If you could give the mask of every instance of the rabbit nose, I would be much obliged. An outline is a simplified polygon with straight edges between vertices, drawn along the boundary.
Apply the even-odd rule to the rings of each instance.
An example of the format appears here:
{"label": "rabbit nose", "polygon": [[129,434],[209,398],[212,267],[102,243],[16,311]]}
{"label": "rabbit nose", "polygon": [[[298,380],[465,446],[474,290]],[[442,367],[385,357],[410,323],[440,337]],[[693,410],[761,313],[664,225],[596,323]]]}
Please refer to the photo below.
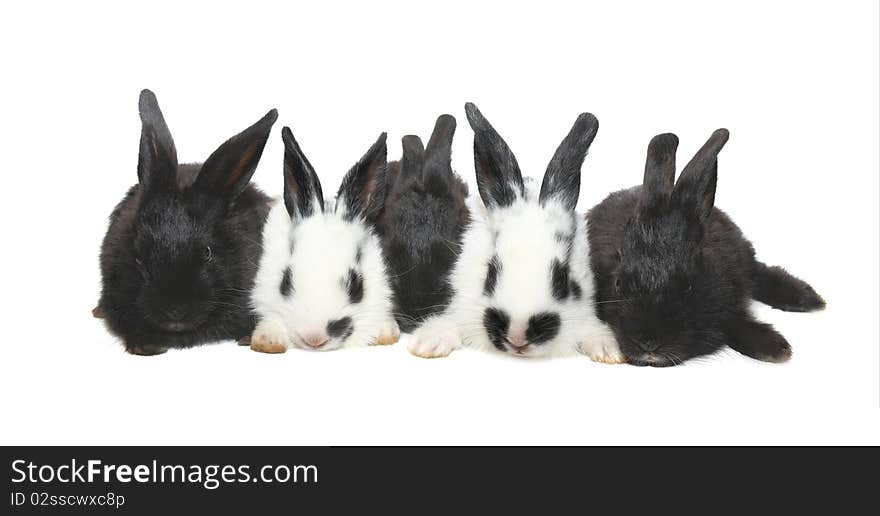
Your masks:
{"label": "rabbit nose", "polygon": [[519,332],[515,333],[508,334],[507,340],[508,344],[515,350],[521,350],[527,347],[529,344],[524,332]]}
{"label": "rabbit nose", "polygon": [[639,349],[645,352],[653,352],[657,350],[660,346],[659,341],[652,341],[647,339],[643,339],[639,340],[633,339],[633,340]]}
{"label": "rabbit nose", "polygon": [[311,334],[303,337],[304,342],[310,347],[316,349],[321,347],[325,345],[329,340],[327,336],[319,334]]}
{"label": "rabbit nose", "polygon": [[177,322],[183,320],[186,315],[186,309],[182,307],[178,307],[171,309],[167,309],[164,311],[165,315],[168,320]]}

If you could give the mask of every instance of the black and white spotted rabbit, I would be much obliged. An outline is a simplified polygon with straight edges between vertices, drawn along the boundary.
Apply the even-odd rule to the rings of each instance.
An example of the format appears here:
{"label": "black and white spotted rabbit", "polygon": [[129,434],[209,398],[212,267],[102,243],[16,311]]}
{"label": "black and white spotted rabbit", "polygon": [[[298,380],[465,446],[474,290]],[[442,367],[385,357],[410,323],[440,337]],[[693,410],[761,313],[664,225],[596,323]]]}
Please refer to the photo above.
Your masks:
{"label": "black and white spotted rabbit", "polygon": [[579,351],[598,361],[618,363],[622,358],[611,330],[597,318],[593,301],[593,274],[590,268],[585,220],[575,212],[580,188],[581,166],[598,129],[598,120],[589,113],[581,114],[554,154],[539,189],[533,183],[524,181],[515,157],[504,141],[474,105],[469,103],[465,107],[469,122],[474,132],[474,152],[477,183],[482,203],[471,201],[471,218],[463,237],[462,249],[450,276],[452,299],[445,312],[428,319],[417,329],[409,344],[410,353],[423,357],[442,357],[463,346],[524,357],[570,355]]}

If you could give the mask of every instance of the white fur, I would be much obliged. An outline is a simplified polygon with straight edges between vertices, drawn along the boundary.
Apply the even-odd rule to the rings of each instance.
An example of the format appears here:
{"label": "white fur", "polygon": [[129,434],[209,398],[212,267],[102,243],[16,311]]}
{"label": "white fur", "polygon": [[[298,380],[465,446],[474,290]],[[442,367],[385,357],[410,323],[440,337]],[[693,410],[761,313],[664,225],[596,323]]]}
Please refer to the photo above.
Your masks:
{"label": "white fur", "polygon": [[[445,356],[458,347],[464,346],[487,351],[497,351],[483,325],[484,309],[495,306],[511,316],[511,327],[525,327],[530,316],[545,311],[558,312],[561,320],[560,331],[554,339],[543,344],[529,346],[526,354],[516,356],[563,356],[581,352],[599,361],[618,362],[623,360],[611,330],[596,317],[593,303],[594,293],[593,275],[590,266],[585,220],[553,200],[540,205],[535,186],[527,181],[527,195],[507,207],[487,210],[475,195],[470,198],[471,223],[463,235],[462,251],[449,277],[454,293],[449,306],[442,314],[429,319],[415,332],[409,346],[411,353],[424,357]],[[574,227],[574,236],[569,261],[571,279],[578,282],[583,293],[579,301],[572,297],[560,302],[553,298],[551,287],[551,265],[554,259],[564,260],[568,249],[556,239],[557,233],[571,234]],[[497,255],[501,263],[501,269],[493,296],[487,297],[483,292],[490,260]]]}
{"label": "white fur", "polygon": [[[309,334],[327,335],[327,323],[347,316],[353,320],[354,332],[344,340],[333,338],[319,350],[374,344],[377,339],[388,340],[390,334],[399,335],[392,313],[392,295],[378,238],[360,219],[345,221],[342,208],[332,211],[318,212],[304,219],[290,217],[283,202],[279,200],[274,202],[263,232],[263,251],[252,295],[252,303],[259,320],[252,341],[258,337],[271,342],[283,342],[287,348],[295,346],[309,349],[302,339]],[[364,294],[362,301],[353,305],[349,301],[344,280],[352,267],[363,276]],[[280,285],[286,267],[291,267],[294,292],[289,299],[281,294]],[[359,248],[362,252],[359,264],[354,259]],[[333,206],[332,201],[325,201],[325,205]]]}

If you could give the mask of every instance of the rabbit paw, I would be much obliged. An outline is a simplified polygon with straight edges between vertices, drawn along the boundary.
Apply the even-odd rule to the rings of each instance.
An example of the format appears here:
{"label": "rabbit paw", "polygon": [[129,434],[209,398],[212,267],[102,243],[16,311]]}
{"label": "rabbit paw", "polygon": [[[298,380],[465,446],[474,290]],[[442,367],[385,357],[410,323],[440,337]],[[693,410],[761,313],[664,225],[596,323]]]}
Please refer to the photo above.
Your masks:
{"label": "rabbit paw", "polygon": [[620,350],[616,340],[613,335],[609,335],[590,339],[583,343],[579,347],[580,351],[594,361],[609,364],[620,364],[625,363],[626,359]]}
{"label": "rabbit paw", "polygon": [[371,345],[390,345],[399,341],[400,335],[400,331],[396,322],[392,319],[381,326],[379,330],[378,335]]}
{"label": "rabbit paw", "polygon": [[418,330],[412,337],[408,346],[408,351],[414,355],[423,358],[438,358],[447,356],[456,349],[461,348],[461,339],[458,330],[453,326],[430,325],[430,324]]}
{"label": "rabbit paw", "polygon": [[282,326],[271,322],[261,321],[257,326],[253,334],[250,339],[250,349],[257,352],[277,354],[286,352],[288,347],[287,344],[288,340],[286,332]]}
{"label": "rabbit paw", "polygon": [[154,345],[131,345],[126,347],[126,351],[132,355],[143,356],[152,356],[162,354],[166,352],[168,348],[160,346]]}

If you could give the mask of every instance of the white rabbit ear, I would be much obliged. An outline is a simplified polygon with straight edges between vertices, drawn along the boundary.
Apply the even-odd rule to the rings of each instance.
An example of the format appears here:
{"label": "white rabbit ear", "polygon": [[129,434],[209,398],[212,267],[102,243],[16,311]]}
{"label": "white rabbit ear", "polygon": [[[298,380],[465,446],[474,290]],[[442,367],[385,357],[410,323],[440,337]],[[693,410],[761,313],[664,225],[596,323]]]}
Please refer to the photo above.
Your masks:
{"label": "white rabbit ear", "polygon": [[465,108],[468,120],[474,132],[474,155],[476,175],[479,193],[487,209],[508,206],[525,195],[523,179],[515,157],[506,143],[495,130],[473,103],[466,103]]}
{"label": "white rabbit ear", "polygon": [[651,209],[664,203],[672,193],[675,179],[676,152],[679,141],[676,135],[669,132],[655,136],[648,145],[640,205],[641,209]]}
{"label": "white rabbit ear", "polygon": [[705,222],[712,213],[717,181],[717,156],[726,143],[729,137],[729,132],[725,129],[718,128],[684,168],[673,190],[672,198],[675,203],[694,214],[699,221]]}
{"label": "white rabbit ear", "polygon": [[578,200],[580,189],[581,168],[588,150],[598,131],[598,120],[591,113],[582,113],[576,120],[573,126],[568,134],[558,147],[546,171],[542,182],[539,199],[542,204],[552,198],[559,200],[567,209],[574,210]]}
{"label": "white rabbit ear", "polygon": [[343,209],[345,220],[351,220],[360,217],[371,222],[384,205],[387,168],[387,149],[386,142],[387,134],[383,132],[377,140],[360,160],[351,168],[342,181],[337,197],[336,210]]}
{"label": "white rabbit ear", "polygon": [[194,184],[194,188],[222,197],[228,200],[236,198],[247,186],[256,169],[269,136],[272,127],[278,116],[277,110],[272,109],[257,122],[237,135],[232,137],[215,150],[204,163]]}
{"label": "white rabbit ear", "polygon": [[137,170],[139,182],[144,188],[151,188],[174,189],[176,184],[177,158],[174,142],[158,104],[156,97],[152,91],[145,89],[140,93],[139,104],[139,109],[142,126]]}
{"label": "white rabbit ear", "polygon": [[322,187],[314,169],[300,148],[289,127],[283,127],[282,132],[282,138],[285,147],[284,160],[284,202],[290,216],[304,218],[316,212],[323,212],[324,207]]}

